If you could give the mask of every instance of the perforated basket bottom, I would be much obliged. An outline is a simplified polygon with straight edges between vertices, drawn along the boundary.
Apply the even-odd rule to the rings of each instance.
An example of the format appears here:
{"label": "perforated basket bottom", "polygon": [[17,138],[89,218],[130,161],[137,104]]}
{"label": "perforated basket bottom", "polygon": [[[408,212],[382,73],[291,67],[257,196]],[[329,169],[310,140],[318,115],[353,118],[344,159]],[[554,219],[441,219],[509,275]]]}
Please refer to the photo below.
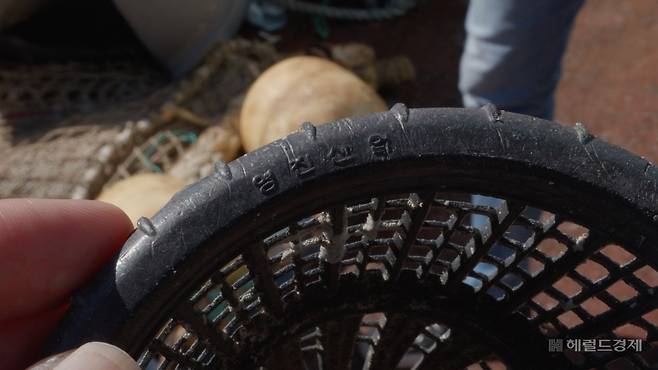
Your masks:
{"label": "perforated basket bottom", "polygon": [[609,235],[582,223],[514,201],[468,194],[412,193],[387,195],[323,209],[271,233],[259,243],[236,248],[244,254],[227,257],[201,285],[190,291],[144,345],[138,360],[140,366],[147,370],[236,368],[287,369],[483,369],[534,368],[538,364],[553,363],[572,368],[645,369],[658,367],[658,301],[652,295],[658,283],[657,263],[635,246],[624,245]]}

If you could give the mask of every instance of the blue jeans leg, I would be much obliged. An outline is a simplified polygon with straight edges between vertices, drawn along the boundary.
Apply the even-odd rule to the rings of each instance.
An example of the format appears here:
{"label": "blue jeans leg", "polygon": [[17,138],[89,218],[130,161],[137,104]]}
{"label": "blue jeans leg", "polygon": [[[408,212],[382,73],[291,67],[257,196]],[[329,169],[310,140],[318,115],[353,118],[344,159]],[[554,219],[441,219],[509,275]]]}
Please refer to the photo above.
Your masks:
{"label": "blue jeans leg", "polygon": [[478,107],[492,102],[502,109],[552,120],[554,103],[553,95],[560,75],[560,63],[565,50],[574,19],[584,0],[471,0],[469,6],[465,23],[467,37],[461,61],[459,86],[465,107]]}

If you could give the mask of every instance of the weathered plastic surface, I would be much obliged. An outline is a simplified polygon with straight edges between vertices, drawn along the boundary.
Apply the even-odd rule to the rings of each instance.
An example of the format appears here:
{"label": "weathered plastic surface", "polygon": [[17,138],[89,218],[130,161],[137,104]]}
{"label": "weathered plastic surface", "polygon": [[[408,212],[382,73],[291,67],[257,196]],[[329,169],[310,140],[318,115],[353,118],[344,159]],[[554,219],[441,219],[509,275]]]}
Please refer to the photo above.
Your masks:
{"label": "weathered plastic surface", "polygon": [[[186,284],[177,280],[178,275],[189,276],[190,267],[184,265],[212,240],[227,234],[275,223],[294,210],[268,207],[273,204],[302,204],[321,200],[309,196],[322,186],[344,194],[368,194],[368,179],[376,173],[380,181],[394,183],[397,176],[410,178],[416,163],[434,163],[446,173],[454,173],[456,179],[446,183],[452,191],[463,182],[465,193],[489,189],[491,194],[519,198],[531,198],[542,192],[555,195],[555,199],[536,199],[537,204],[549,209],[552,203],[558,204],[561,212],[597,221],[598,228],[632,244],[630,250],[648,260],[658,261],[655,246],[646,241],[658,241],[658,171],[654,164],[595,138],[580,124],[570,127],[521,115],[499,111],[493,106],[476,109],[439,108],[410,110],[398,103],[390,111],[364,117],[345,119],[317,127],[307,122],[300,131],[228,163],[218,163],[214,174],[182,190],[152,219],[142,219],[115,261],[107,265],[97,279],[75,297],[72,308],[48,348],[48,352],[64,351],[89,340],[104,340],[120,344],[137,357],[141,349],[127,337],[115,338],[140,329],[125,330],[126,322],[135,327],[134,314],[148,300],[167,302],[167,293],[158,287],[173,289]],[[346,174],[352,178],[362,176],[362,186],[344,188],[333,180]],[[510,179],[527,179],[525,183],[501,183],[509,173]],[[374,169],[384,166],[387,177]]]}

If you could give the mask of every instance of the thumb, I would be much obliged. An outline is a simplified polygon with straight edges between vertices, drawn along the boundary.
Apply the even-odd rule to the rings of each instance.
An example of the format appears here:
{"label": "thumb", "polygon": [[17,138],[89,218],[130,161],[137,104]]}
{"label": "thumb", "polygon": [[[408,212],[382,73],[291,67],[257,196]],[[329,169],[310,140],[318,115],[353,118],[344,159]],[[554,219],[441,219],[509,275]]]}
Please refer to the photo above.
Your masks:
{"label": "thumb", "polygon": [[115,346],[106,343],[98,342],[90,342],[73,351],[53,356],[43,360],[29,368],[28,370],[139,370],[139,368],[133,359],[127,353]]}

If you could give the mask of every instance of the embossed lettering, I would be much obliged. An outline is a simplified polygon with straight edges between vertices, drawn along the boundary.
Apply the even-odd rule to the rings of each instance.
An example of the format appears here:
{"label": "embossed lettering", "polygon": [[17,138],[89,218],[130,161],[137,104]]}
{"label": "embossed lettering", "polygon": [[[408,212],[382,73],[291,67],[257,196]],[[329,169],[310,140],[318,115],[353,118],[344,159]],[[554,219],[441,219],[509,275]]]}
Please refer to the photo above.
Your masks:
{"label": "embossed lettering", "polygon": [[372,152],[374,156],[383,157],[387,157],[390,152],[387,136],[383,135],[371,135],[368,140]]}
{"label": "embossed lettering", "polygon": [[292,171],[300,178],[305,178],[310,176],[314,173],[315,169],[312,162],[307,154],[303,156],[290,159],[289,165]]}
{"label": "embossed lettering", "polygon": [[331,148],[329,153],[329,157],[335,165],[340,166],[345,166],[349,164],[353,161],[352,148],[348,146],[341,145],[335,146]]}
{"label": "embossed lettering", "polygon": [[253,185],[257,187],[263,195],[271,195],[277,192],[278,188],[278,183],[276,178],[271,170],[267,170],[261,175],[257,175],[253,177],[252,181]]}

